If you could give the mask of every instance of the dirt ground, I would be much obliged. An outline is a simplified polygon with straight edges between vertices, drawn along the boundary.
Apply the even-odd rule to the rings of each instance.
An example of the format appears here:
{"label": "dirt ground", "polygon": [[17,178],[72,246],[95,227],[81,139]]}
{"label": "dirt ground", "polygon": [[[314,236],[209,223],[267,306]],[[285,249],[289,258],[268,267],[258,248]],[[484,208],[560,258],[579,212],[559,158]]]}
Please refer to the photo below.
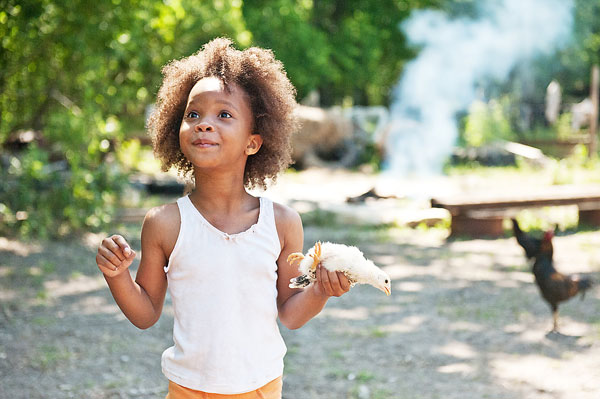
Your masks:
{"label": "dirt ground", "polygon": [[[560,334],[549,332],[552,320],[548,306],[541,299],[527,263],[514,238],[446,240],[447,230],[376,225],[383,219],[426,211],[421,199],[372,201],[354,208],[343,204],[344,197],[362,192],[374,182],[358,174],[306,174],[285,177],[270,195],[275,199],[289,202],[306,215],[305,242],[309,248],[315,240],[328,240],[356,245],[390,274],[394,285],[390,298],[369,286],[357,286],[341,298],[332,298],[321,314],[297,331],[280,328],[289,349],[285,360],[284,399],[394,398],[539,399],[596,399],[600,397],[600,287],[589,291],[584,300],[574,299],[560,306]],[[22,242],[0,236],[0,398],[164,398],[167,384],[160,370],[160,355],[171,343],[172,313],[169,298],[159,323],[147,330],[139,331],[122,316],[94,263],[95,249],[103,235],[89,234],[69,240],[49,242]],[[589,273],[600,282],[600,231],[579,231],[559,234],[554,240],[556,265],[561,271]],[[139,249],[139,226],[134,224],[121,227],[135,249]],[[341,211],[314,213],[315,203],[322,209]],[[362,222],[349,218],[348,214],[363,215]],[[292,193],[299,202],[288,201]]]}

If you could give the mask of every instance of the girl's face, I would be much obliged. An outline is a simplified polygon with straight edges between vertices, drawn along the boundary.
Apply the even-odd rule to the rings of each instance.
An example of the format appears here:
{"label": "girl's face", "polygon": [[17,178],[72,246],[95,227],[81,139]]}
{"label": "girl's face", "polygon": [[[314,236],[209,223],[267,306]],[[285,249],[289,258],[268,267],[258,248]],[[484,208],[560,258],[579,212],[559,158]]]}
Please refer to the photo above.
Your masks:
{"label": "girl's face", "polygon": [[252,132],[253,124],[253,117],[247,95],[237,84],[230,84],[227,91],[221,80],[215,77],[207,77],[198,81],[190,91],[179,134],[180,147],[184,155],[197,168],[238,168],[243,173],[248,155],[254,154],[259,150],[262,143],[261,136]]}

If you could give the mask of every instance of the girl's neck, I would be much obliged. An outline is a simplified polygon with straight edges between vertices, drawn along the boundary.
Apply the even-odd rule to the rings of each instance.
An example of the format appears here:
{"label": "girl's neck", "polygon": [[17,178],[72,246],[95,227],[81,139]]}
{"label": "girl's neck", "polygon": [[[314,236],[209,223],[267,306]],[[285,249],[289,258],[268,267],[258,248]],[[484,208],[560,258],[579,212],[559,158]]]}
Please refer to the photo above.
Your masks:
{"label": "girl's neck", "polygon": [[196,188],[190,193],[190,198],[195,205],[204,208],[209,208],[214,211],[218,211],[226,212],[242,207],[252,196],[247,193],[243,184],[243,177],[206,175],[195,173]]}

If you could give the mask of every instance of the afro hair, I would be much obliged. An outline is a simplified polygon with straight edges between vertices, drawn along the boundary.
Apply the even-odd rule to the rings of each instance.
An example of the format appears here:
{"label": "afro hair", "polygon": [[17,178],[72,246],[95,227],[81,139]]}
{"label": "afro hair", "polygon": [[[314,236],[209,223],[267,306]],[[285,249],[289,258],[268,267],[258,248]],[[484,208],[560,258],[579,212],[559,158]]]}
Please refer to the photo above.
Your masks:
{"label": "afro hair", "polygon": [[148,131],[151,136],[155,155],[160,161],[164,172],[174,167],[184,176],[190,177],[193,167],[180,150],[179,141],[179,131],[190,91],[199,80],[206,77],[216,77],[221,79],[226,88],[231,84],[236,84],[245,91],[250,100],[250,106],[253,116],[253,132],[262,135],[263,143],[259,151],[247,159],[244,175],[244,185],[249,188],[259,187],[264,188],[269,180],[274,181],[279,173],[291,164],[291,154],[290,139],[297,127],[297,121],[294,115],[294,110],[297,105],[295,98],[296,92],[288,78],[281,62],[276,60],[271,50],[254,47],[241,51],[234,48],[231,40],[224,38],[217,38],[207,43],[197,53],[182,59],[172,61],[162,68],[163,80],[157,96],[156,104],[147,124]]}

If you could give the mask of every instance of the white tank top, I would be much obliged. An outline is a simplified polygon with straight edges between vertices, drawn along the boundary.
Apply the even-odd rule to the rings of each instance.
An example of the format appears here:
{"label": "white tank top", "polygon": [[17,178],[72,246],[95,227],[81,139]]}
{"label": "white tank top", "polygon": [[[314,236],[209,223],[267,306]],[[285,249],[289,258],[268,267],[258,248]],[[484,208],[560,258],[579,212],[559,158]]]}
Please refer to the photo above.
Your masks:
{"label": "white tank top", "polygon": [[255,390],[282,375],[286,347],[277,324],[277,260],[281,250],[275,222],[272,201],[261,197],[258,222],[246,231],[236,234],[224,233],[209,223],[186,196],[177,200],[181,218],[181,226],[177,240],[165,270],[174,311],[173,346],[164,351],[162,358],[162,371],[168,379],[178,384],[191,389],[220,394],[237,394]]}

